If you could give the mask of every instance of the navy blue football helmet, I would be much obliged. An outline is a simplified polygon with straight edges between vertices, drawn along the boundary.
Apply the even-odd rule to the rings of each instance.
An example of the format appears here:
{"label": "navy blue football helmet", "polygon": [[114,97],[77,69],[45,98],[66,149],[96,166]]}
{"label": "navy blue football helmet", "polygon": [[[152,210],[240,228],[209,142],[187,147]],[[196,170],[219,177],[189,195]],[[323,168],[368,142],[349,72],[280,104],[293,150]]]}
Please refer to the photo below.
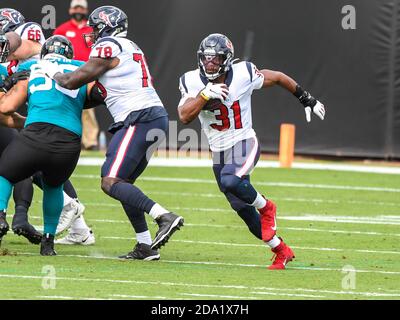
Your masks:
{"label": "navy blue football helmet", "polygon": [[0,10],[0,26],[5,33],[12,31],[14,31],[20,26],[25,23],[25,19],[23,15],[18,11],[14,9],[7,8],[3,8],[1,9]]}
{"label": "navy blue football helmet", "polygon": [[106,37],[108,36],[125,37],[127,36],[128,24],[128,18],[126,14],[120,9],[116,7],[112,6],[103,6],[94,10],[90,15],[88,19],[88,26],[93,27],[93,33],[85,34],[84,36],[86,44],[90,47],[100,38]]}
{"label": "navy blue football helmet", "polygon": [[[234,48],[232,42],[225,35],[217,33],[209,35],[205,38],[201,42],[197,53],[198,63],[201,75],[205,77],[209,80],[214,80],[220,76],[224,74],[230,70],[234,56]],[[218,71],[211,74],[207,73],[204,62],[212,60],[217,57],[221,57],[222,62]]]}

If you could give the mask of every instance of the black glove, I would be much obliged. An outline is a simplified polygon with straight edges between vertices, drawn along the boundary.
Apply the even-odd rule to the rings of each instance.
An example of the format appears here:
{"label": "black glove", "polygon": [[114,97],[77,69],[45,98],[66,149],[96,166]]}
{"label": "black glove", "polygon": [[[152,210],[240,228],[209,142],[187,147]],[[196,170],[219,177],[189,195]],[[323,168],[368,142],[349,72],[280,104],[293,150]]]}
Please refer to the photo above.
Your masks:
{"label": "black glove", "polygon": [[30,76],[30,71],[28,70],[23,71],[17,72],[6,78],[0,86],[0,90],[4,92],[7,92],[19,81],[28,79]]}

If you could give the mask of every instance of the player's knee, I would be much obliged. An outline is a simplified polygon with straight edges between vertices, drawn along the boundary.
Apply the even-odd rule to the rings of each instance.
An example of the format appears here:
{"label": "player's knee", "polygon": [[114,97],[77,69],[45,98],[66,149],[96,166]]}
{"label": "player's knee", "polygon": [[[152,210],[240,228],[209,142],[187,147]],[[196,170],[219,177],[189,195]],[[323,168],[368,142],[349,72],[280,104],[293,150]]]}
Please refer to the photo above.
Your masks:
{"label": "player's knee", "polygon": [[239,212],[244,209],[246,208],[247,204],[244,202],[236,198],[237,199],[233,199],[229,200],[231,207],[234,211]]}
{"label": "player's knee", "polygon": [[111,195],[111,190],[113,185],[121,181],[121,179],[108,177],[103,177],[101,181],[101,188],[105,194],[106,193],[107,195]]}
{"label": "player's knee", "polygon": [[221,178],[221,188],[226,192],[231,192],[235,190],[236,190],[237,186],[240,184],[241,180],[240,178],[234,175],[223,175]]}

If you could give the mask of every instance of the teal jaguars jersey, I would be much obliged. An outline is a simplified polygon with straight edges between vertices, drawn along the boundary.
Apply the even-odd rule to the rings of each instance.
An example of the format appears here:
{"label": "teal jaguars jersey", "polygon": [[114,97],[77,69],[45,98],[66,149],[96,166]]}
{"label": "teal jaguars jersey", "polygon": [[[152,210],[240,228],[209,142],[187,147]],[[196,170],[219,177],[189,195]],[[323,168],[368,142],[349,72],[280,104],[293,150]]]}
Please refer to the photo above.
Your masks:
{"label": "teal jaguars jersey", "polygon": [[[82,111],[87,95],[87,85],[75,90],[69,90],[61,87],[53,80],[43,75],[36,61],[30,61],[20,65],[17,71],[31,70],[31,73],[28,84],[28,100],[27,117],[25,126],[35,123],[41,122],[48,123],[64,128],[80,136],[82,135],[82,126],[81,119]],[[63,73],[72,72],[81,66],[85,62],[59,58],[50,59],[55,62],[63,68]]]}
{"label": "teal jaguars jersey", "polygon": [[1,64],[0,65],[0,82],[3,82],[8,75],[8,72],[6,67]]}

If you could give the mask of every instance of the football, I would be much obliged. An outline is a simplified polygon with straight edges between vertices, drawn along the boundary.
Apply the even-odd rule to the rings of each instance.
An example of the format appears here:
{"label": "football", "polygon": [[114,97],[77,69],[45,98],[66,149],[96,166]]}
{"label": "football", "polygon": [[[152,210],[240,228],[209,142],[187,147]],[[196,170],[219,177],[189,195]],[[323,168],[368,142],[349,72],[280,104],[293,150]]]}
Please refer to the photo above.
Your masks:
{"label": "football", "polygon": [[203,110],[211,111],[215,110],[219,108],[221,104],[221,101],[218,99],[211,99],[204,105]]}

